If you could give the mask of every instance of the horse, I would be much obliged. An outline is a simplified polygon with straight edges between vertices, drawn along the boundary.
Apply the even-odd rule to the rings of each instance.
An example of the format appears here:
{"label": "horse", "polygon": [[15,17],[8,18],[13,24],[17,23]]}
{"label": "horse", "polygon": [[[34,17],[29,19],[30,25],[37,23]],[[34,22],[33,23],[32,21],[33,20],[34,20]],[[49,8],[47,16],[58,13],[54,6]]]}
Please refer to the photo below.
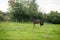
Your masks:
{"label": "horse", "polygon": [[43,27],[44,23],[42,19],[33,19],[32,21],[34,26],[33,29],[35,26],[35,24],[40,24],[41,27],[42,25]]}

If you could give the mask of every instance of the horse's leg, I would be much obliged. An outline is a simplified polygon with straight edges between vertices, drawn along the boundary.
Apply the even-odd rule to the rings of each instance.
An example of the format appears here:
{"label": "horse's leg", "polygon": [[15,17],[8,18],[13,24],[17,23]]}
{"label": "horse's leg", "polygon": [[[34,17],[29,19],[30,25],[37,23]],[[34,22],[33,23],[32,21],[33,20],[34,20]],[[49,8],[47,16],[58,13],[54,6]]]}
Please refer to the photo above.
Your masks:
{"label": "horse's leg", "polygon": [[43,26],[43,22],[42,23],[41,21],[40,26]]}
{"label": "horse's leg", "polygon": [[41,23],[40,26],[41,28]]}
{"label": "horse's leg", "polygon": [[42,26],[40,21],[40,28]]}
{"label": "horse's leg", "polygon": [[33,29],[35,27],[35,23],[33,23]]}

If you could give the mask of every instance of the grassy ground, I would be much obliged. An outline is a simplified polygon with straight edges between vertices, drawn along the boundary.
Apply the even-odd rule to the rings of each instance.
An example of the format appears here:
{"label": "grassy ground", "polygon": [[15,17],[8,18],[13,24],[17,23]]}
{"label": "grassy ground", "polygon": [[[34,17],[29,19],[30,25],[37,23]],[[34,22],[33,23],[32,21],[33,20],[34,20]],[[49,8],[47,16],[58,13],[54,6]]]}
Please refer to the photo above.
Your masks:
{"label": "grassy ground", "polygon": [[39,26],[39,24],[36,24],[36,26],[33,30],[33,26],[32,23],[23,23],[9,22],[0,22],[0,40],[60,40],[60,24],[49,24],[45,23],[43,26]]}

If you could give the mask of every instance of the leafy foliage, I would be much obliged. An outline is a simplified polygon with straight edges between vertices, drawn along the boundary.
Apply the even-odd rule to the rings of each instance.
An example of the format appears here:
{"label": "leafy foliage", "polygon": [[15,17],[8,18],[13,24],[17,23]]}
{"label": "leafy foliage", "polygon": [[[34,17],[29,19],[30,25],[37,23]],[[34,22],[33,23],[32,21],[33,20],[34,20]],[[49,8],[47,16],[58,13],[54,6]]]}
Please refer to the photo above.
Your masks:
{"label": "leafy foliage", "polygon": [[21,20],[28,21],[31,17],[36,16],[38,16],[35,14],[38,14],[37,7],[37,3],[36,5],[35,0],[33,0],[29,1],[31,0],[24,1],[26,0],[20,1],[22,0],[17,1],[19,0],[13,1],[9,0],[10,10],[11,15],[12,13],[12,19],[16,21],[23,21]]}
{"label": "leafy foliage", "polygon": [[50,13],[46,14],[44,13],[43,15],[43,12],[38,12],[38,6],[36,2],[36,0],[11,0],[7,1],[9,2],[9,7],[7,13],[5,13],[1,11],[0,12],[0,21],[10,21],[21,22],[25,21],[23,22],[30,21],[32,19],[30,18],[42,19],[46,22],[56,24],[60,24],[60,13],[57,12],[59,11],[50,11]]}
{"label": "leafy foliage", "polygon": [[60,13],[59,13],[56,11],[52,11],[48,14],[46,14],[47,18],[46,17],[47,22],[55,24],[60,24]]}

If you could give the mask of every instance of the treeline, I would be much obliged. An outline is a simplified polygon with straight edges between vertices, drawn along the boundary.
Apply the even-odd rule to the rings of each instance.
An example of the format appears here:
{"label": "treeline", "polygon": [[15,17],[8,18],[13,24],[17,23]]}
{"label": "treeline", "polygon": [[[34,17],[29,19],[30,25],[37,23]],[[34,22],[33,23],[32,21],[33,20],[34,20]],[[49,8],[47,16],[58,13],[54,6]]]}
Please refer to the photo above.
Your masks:
{"label": "treeline", "polygon": [[43,19],[46,21],[44,22],[56,24],[60,24],[60,13],[57,12],[59,11],[50,11],[50,13],[46,14],[43,15]]}
{"label": "treeline", "polygon": [[8,15],[11,15],[12,21],[19,21],[17,22],[22,21],[29,21],[31,19],[29,18],[37,17],[35,18],[40,17],[40,15],[38,11],[38,6],[36,2],[36,0],[14,0],[16,1],[12,0],[9,0],[9,8],[10,6],[9,11],[10,14]]}
{"label": "treeline", "polygon": [[7,13],[5,13],[1,11],[0,12],[0,21],[7,21],[20,22],[25,22],[32,21],[29,19],[33,18],[42,19],[45,21],[43,22],[52,23],[57,24],[55,23],[59,24],[60,22],[60,13],[57,12],[59,11],[49,11],[51,12],[47,14],[40,11],[39,13],[38,8],[38,6],[36,2],[36,0],[9,0],[8,3],[9,3],[9,7]]}

